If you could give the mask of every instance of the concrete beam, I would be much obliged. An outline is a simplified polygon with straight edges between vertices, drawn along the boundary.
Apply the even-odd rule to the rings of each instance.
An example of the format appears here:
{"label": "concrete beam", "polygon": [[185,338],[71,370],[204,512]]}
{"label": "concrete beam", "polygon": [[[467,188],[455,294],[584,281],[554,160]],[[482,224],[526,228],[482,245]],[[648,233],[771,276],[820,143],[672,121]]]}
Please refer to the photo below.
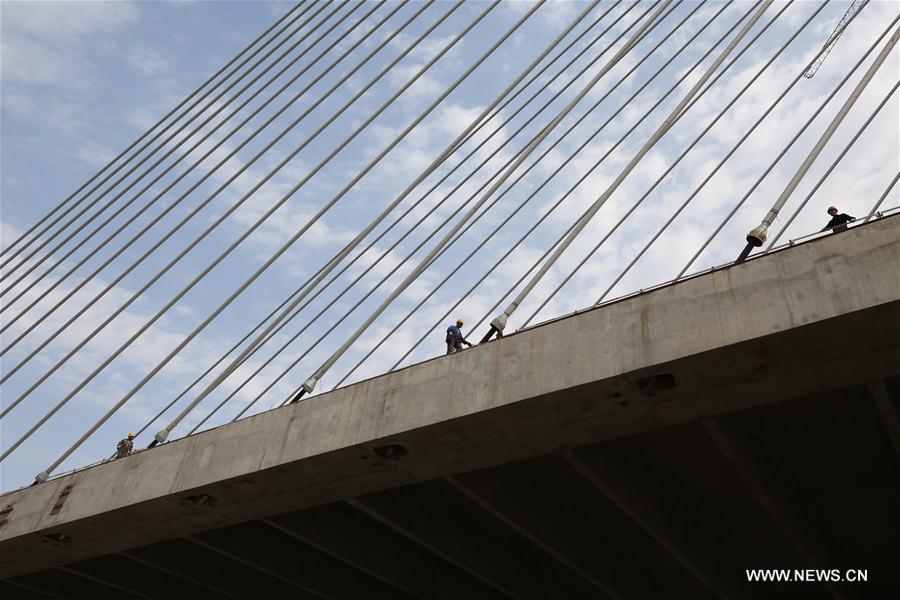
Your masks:
{"label": "concrete beam", "polygon": [[[246,557],[247,551],[259,550],[252,546],[243,546],[244,552],[236,553],[224,549],[215,544],[204,541],[192,536],[188,536],[183,539],[220,555],[230,560],[223,567],[227,568],[227,564],[231,561],[242,564],[279,583],[293,588],[289,594],[281,594],[286,597],[299,598],[305,600],[335,600],[332,596],[310,588],[300,583],[293,577],[287,577],[264,565],[261,560],[257,558],[251,559]],[[270,581],[260,590],[265,594],[265,590],[271,589],[274,583]],[[232,540],[239,544],[242,540]],[[283,587],[279,585],[273,587]]]}
{"label": "concrete beam", "polygon": [[62,596],[48,592],[41,591],[25,585],[21,583],[6,580],[0,582],[0,597],[7,598],[14,598],[18,600],[48,600],[52,599],[61,600],[69,600]]}
{"label": "concrete beam", "polygon": [[868,388],[882,421],[896,451],[899,460],[900,458],[900,416],[884,381],[879,381],[868,384]]}
{"label": "concrete beam", "polygon": [[494,578],[478,569],[473,567],[466,561],[461,561],[452,555],[439,548],[428,540],[416,534],[410,530],[365,504],[357,500],[348,500],[347,504],[368,517],[373,519],[420,546],[457,568],[465,572],[475,579],[481,582],[505,598],[517,598],[515,593],[498,583]]}
{"label": "concrete beam", "polygon": [[300,541],[258,521],[250,521],[225,528],[195,534],[192,539],[235,559],[242,560],[296,585],[313,595],[340,600],[356,600],[363,597],[373,600],[402,600],[405,595],[375,579],[361,573]]}
{"label": "concrete beam", "polygon": [[44,571],[39,574],[30,574],[13,579],[12,583],[56,597],[63,598],[67,600],[113,600],[125,598],[137,598],[136,596],[125,594],[121,591],[109,586],[57,568]]}
{"label": "concrete beam", "polygon": [[[380,573],[385,580],[419,598],[426,600],[452,600],[463,598],[476,600],[498,598],[497,594],[462,571],[389,528],[344,503],[307,509],[272,517],[266,520],[295,535],[300,539],[335,556],[365,572]],[[434,581],[440,581],[441,585],[434,585]]]}
{"label": "concrete beam", "polygon": [[[804,512],[763,458],[751,439],[733,423],[722,418],[701,420],[703,427],[765,511],[791,543],[810,568],[831,569],[837,564],[809,522]],[[826,582],[824,586],[835,600],[846,600],[857,597],[849,590],[844,589],[832,582]]]}
{"label": "concrete beam", "polygon": [[342,563],[355,570],[387,585],[394,590],[394,596],[400,598],[409,598],[422,599],[413,590],[405,588],[402,583],[393,580],[381,573],[372,570],[365,565],[354,563],[346,557],[301,535],[296,532],[276,523],[270,519],[261,519],[257,522],[262,523],[273,529],[314,549],[322,554]]}
{"label": "concrete beam", "polygon": [[[564,445],[578,446],[744,409],[801,395],[896,375],[900,325],[895,317],[900,303],[900,235],[896,218],[887,218],[780,252],[520,332],[464,352],[438,358],[136,454],[5,495],[0,502],[16,507],[0,530],[0,578],[114,552],[251,519],[347,499],[550,452]],[[410,452],[397,463],[379,459],[374,450],[385,444],[400,444]],[[674,388],[649,390],[640,381],[673,374]],[[62,510],[52,515],[50,510],[65,485],[74,486]],[[193,505],[191,498],[211,496],[214,511]],[[52,545],[46,535],[66,534],[75,543]],[[453,399],[433,393],[435,389],[457,389]],[[834,328],[841,328],[841,344],[834,344]],[[823,382],[823,369],[833,375]]]}
{"label": "concrete beam", "polygon": [[710,545],[696,533],[658,489],[644,479],[624,462],[614,449],[607,447],[594,447],[575,451],[565,451],[561,454],[569,464],[600,492],[616,505],[675,558],[680,563],[708,587],[719,599],[728,600],[751,598],[750,593],[735,581],[733,574],[740,570],[725,563],[723,557],[714,553]]}
{"label": "concrete beam", "polygon": [[59,567],[60,571],[94,582],[103,586],[117,590],[120,594],[124,594],[128,597],[138,598],[144,600],[156,600],[160,597],[157,595],[149,595],[135,589],[130,585],[121,585],[110,581],[106,578],[92,575],[67,567]]}
{"label": "concrete beam", "polygon": [[606,546],[580,515],[563,505],[546,502],[539,489],[533,486],[523,467],[507,466],[448,478],[447,482],[493,517],[527,540],[546,555],[572,572],[593,587],[593,594],[599,592],[610,599],[653,598],[654,593],[645,576],[612,552]]}
{"label": "concrete beam", "polygon": [[425,539],[444,555],[451,556],[459,564],[465,565],[469,571],[480,573],[518,598],[539,600],[554,595],[561,597],[584,597],[586,591],[593,595],[597,590],[565,584],[571,575],[562,569],[547,568],[543,555],[535,551],[518,536],[483,511],[481,507],[456,491],[445,482],[437,480],[366,496],[355,500],[421,539]]}
{"label": "concrete beam", "polygon": [[98,560],[104,561],[102,569],[107,569],[105,561],[113,557],[117,557],[141,566],[145,567],[153,581],[157,582],[166,580],[166,575],[172,580],[183,582],[192,587],[188,590],[176,592],[186,597],[202,599],[207,598],[225,598],[233,600],[243,600],[242,598],[222,589],[215,587],[182,573],[178,573],[144,559],[124,553],[117,553],[112,555],[107,555]]}
{"label": "concrete beam", "polygon": [[231,559],[218,552],[184,539],[175,539],[160,544],[128,550],[125,554],[159,566],[171,572],[202,583],[206,586],[215,589],[226,590],[232,595],[245,600],[255,600],[259,598],[278,598],[311,597],[292,585],[287,584],[237,560]]}

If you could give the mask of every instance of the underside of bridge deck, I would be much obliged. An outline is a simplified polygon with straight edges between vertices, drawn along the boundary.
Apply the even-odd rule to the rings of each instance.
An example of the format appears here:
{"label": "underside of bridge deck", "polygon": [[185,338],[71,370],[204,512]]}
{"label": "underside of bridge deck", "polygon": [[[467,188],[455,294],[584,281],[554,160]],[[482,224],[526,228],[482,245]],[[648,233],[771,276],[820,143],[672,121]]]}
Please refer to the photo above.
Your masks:
{"label": "underside of bridge deck", "polygon": [[[235,524],[11,578],[0,583],[5,598],[115,598],[539,598],[887,598],[900,594],[900,428],[900,378],[892,377],[794,397],[721,416],[586,445],[327,504]],[[866,583],[748,583],[745,569],[809,569],[865,570]],[[199,498],[196,510],[215,512],[215,498]],[[818,370],[818,377],[829,379],[831,367]]]}

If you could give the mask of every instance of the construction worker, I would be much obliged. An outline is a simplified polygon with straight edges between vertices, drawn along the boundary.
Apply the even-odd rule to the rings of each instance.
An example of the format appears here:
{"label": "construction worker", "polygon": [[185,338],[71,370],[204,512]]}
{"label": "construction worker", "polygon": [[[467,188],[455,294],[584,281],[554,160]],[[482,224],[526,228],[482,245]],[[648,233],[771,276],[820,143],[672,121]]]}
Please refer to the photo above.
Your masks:
{"label": "construction worker", "polygon": [[838,209],[834,206],[832,206],[827,209],[827,213],[831,216],[831,218],[827,225],[821,230],[824,231],[831,229],[835,231],[842,231],[846,229],[846,224],[855,220],[855,218],[844,213],[839,214]]}
{"label": "construction worker", "polygon": [[465,344],[470,347],[473,345],[465,339],[462,331],[462,327],[464,323],[463,319],[458,319],[455,325],[452,325],[447,328],[446,340],[447,346],[447,354],[457,352],[462,350],[462,344]]}
{"label": "construction worker", "polygon": [[116,451],[115,458],[122,458],[127,456],[132,453],[133,447],[133,440],[135,436],[135,432],[130,432],[127,437],[118,442]]}

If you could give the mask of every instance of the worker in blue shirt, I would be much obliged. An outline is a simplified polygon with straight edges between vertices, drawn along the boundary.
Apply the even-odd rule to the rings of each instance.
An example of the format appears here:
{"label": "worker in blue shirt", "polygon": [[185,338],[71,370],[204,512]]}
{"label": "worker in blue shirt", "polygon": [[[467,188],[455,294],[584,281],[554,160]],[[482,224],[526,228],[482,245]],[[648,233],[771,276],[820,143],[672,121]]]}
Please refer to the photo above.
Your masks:
{"label": "worker in blue shirt", "polygon": [[462,344],[465,344],[470,347],[473,345],[465,339],[461,330],[464,323],[463,319],[458,319],[455,325],[451,325],[447,329],[446,341],[447,345],[447,354],[453,353],[462,350]]}

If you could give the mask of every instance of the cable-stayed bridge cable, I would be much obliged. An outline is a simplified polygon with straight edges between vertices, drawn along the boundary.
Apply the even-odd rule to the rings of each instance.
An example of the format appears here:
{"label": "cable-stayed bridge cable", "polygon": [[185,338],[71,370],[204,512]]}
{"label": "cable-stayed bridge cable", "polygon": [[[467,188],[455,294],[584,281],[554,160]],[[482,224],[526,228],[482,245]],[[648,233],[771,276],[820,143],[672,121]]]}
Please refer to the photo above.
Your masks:
{"label": "cable-stayed bridge cable", "polygon": [[[626,212],[605,234],[529,316],[521,326],[526,327],[576,273],[618,229],[649,196],[657,187],[712,129],[788,47],[824,8],[825,4],[821,3],[776,52],[717,114],[700,133],[679,155]],[[800,78],[798,77],[791,84],[756,122],[732,148],[689,197],[685,204],[696,195],[753,132],[769,113],[787,94]],[[774,22],[792,5],[789,1],[741,51],[729,65],[733,65],[740,56],[749,49]],[[624,274],[624,272],[608,287],[601,300],[615,285]],[[718,75],[712,83],[718,80]],[[681,211],[676,211],[673,217]]]}
{"label": "cable-stayed bridge cable", "polygon": [[[269,326],[185,408],[179,414],[168,426],[157,433],[151,446],[157,443],[164,442],[173,429],[185,417],[243,361],[305,297],[308,292],[325,278],[330,270],[336,266],[385,218],[419,185],[452,154],[459,145],[490,113],[552,50],[599,2],[595,1],[590,3],[580,16],[501,93],[422,173],[414,179],[398,197],[384,208],[382,212],[336,255],[328,263],[326,270],[322,271],[304,292],[297,296]],[[454,89],[499,48],[501,44],[527,20],[544,3],[538,2],[504,35],[500,38],[477,60],[423,113],[422,118]],[[338,197],[355,184],[366,170],[359,174],[339,193]],[[406,129],[404,136],[422,119],[420,118]]]}
{"label": "cable-stayed bridge cable", "polygon": [[[452,219],[452,213],[444,219],[425,239],[421,241],[376,284],[346,311],[340,319],[332,323],[325,333],[321,335],[298,356],[291,363],[276,379],[271,382],[247,405],[235,416],[233,420],[237,419],[253,406],[269,389],[279,381],[319,344],[357,308],[392,276],[400,268],[410,261],[417,252],[433,237],[442,230]],[[378,263],[382,259],[390,253],[403,238],[400,238],[351,282],[334,298],[299,330],[284,343],[258,368],[236,388],[208,415],[189,433],[192,433],[259,372],[284,350],[312,324],[316,321]],[[457,210],[464,208],[515,159],[515,154],[489,179],[482,184]],[[576,81],[585,72],[586,66],[551,98],[539,110],[528,122],[532,120],[542,111],[546,108],[566,89]],[[484,216],[490,208],[488,207],[466,225],[465,229],[458,235],[454,242],[464,235],[468,228]],[[441,203],[455,193],[468,178],[462,181],[446,196],[442,199]],[[429,215],[430,211],[415,224],[411,226],[410,230],[415,230]],[[501,148],[497,148],[490,156],[483,160],[476,170],[480,168]],[[524,129],[524,125],[511,135],[510,139],[514,138]],[[616,40],[615,39],[597,58],[605,54],[612,46]],[[454,243],[450,243],[441,250],[435,259]],[[499,194],[492,202],[491,206],[499,200],[503,194]],[[629,29],[625,29],[617,39],[621,38]],[[596,61],[592,60],[590,64]]]}
{"label": "cable-stayed bridge cable", "polygon": [[294,400],[299,400],[303,394],[312,392],[316,384],[330,368],[380,315],[421,273],[430,263],[438,252],[455,237],[459,230],[496,191],[540,143],[611,68],[625,55],[629,52],[644,31],[654,24],[670,3],[668,0],[657,3],[656,11],[632,36],[615,55],[566,106],[544,127],[539,135],[520,155],[517,159],[492,186],[485,194],[448,232],[419,264],[348,339],[303,384],[302,390]]}
{"label": "cable-stayed bridge cable", "polygon": [[[117,186],[178,135],[207,109],[212,106],[236,85],[247,75],[260,65],[279,48],[291,38],[288,36],[279,42],[257,61],[242,75],[229,84],[212,100],[183,123],[154,149],[150,153],[145,155],[123,175],[116,180],[106,191],[94,199],[75,216],[44,240],[23,259],[0,276],[0,281],[5,280],[23,265],[29,262],[32,257],[66,229],[71,226],[92,207],[104,197],[107,192]],[[83,199],[87,198],[102,185],[102,182],[95,186],[85,195]],[[184,111],[183,115],[187,115],[193,108],[193,106]],[[0,292],[1,296],[12,288],[8,288]],[[75,208],[78,204],[73,204],[70,210]],[[70,211],[67,211],[58,218],[61,218]],[[58,219],[48,226],[48,228],[56,223]],[[12,258],[3,266],[7,266]],[[334,0],[328,0],[329,3]]]}
{"label": "cable-stayed bridge cable", "polygon": [[[363,169],[360,173],[317,213],[317,215],[274,254],[203,322],[188,336],[156,367],[124,397],[118,402],[88,431],[46,470],[37,476],[36,480],[46,480],[50,473],[114,413],[147,381],[160,369],[215,317],[223,310],[302,235],[302,233],[339,199],[398,143],[460,83],[457,81],[415,120],[390,144]],[[423,73],[464,36],[492,10],[496,7],[499,1],[490,5],[464,28],[451,42],[419,71],[417,75],[391,97],[397,97],[410,86],[419,75]],[[524,15],[502,38],[507,38],[543,3],[539,2]],[[284,201],[309,179],[309,175],[285,196]],[[257,224],[261,223],[269,215],[265,215]],[[269,211],[270,215],[278,205]],[[104,367],[106,362],[96,372]]]}
{"label": "cable-stayed bridge cable", "polygon": [[900,28],[898,28],[888,41],[885,46],[841,107],[823,134],[809,153],[772,207],[762,220],[761,224],[747,234],[747,244],[735,262],[741,263],[745,260],[754,247],[760,247],[766,238],[767,231],[788,199],[848,113],[880,67],[890,54],[900,37]]}
{"label": "cable-stayed bridge cable", "polygon": [[[599,305],[615,286],[629,271],[681,213],[738,148],[754,132],[756,128],[767,116],[800,78],[805,75],[805,70],[791,84],[744,135],[732,149],[704,179],[698,187],[689,195],[678,209],[672,214],[628,265],[619,274],[595,303]],[[855,140],[863,131],[864,127],[857,134],[831,168],[834,168]],[[818,188],[818,184],[807,198],[807,201]],[[820,186],[831,169],[820,181]],[[874,118],[874,112],[870,118]]]}
{"label": "cable-stayed bridge cable", "polygon": [[506,309],[491,322],[491,327],[483,341],[487,341],[495,333],[501,336],[508,319],[522,302],[571,244],[606,201],[649,151],[671,127],[674,119],[680,116],[684,108],[701,89],[705,83],[715,72],[721,64],[761,17],[773,1],[764,0],[750,19],[683,98],[666,119],[595,202],[584,216]]}
{"label": "cable-stayed bridge cable", "polygon": [[[227,63],[206,80],[177,105],[144,132],[133,142],[66,198],[49,211],[12,242],[0,251],[0,257],[4,256],[20,244],[40,226],[60,210],[98,177],[118,161],[167,120],[204,88],[210,84],[254,46],[262,40],[295,11],[301,7],[302,3],[298,3],[293,6],[272,25],[245,47]],[[304,9],[304,13],[312,8],[313,3],[307,3]],[[38,238],[40,233],[26,243],[26,246]],[[126,160],[125,164],[141,151],[140,150]],[[6,264],[2,262],[0,269]]]}
{"label": "cable-stayed bridge cable", "polygon": [[[360,97],[407,55],[454,12],[462,5],[460,0],[434,22],[371,80],[359,90],[285,158],[222,214],[159,272],[74,348],[45,373],[20,396],[0,413],[0,418],[8,413],[118,315],[122,312],[206,236],[217,227],[313,140],[319,135]],[[192,284],[182,290],[182,295],[257,228],[356,137],[462,37],[458,35],[434,57],[405,84],[377,109],[324,159],[272,207],[248,230],[196,278]],[[32,358],[56,336],[82,314],[87,308],[83,308],[37,348],[22,362],[0,380],[4,381],[26,362]],[[244,165],[215,191],[208,201],[224,189],[248,167]],[[466,33],[491,10],[496,7],[494,3],[466,28]],[[289,130],[303,119],[305,113],[299,116],[281,135],[285,135]],[[110,284],[101,294],[107,293],[128,271]],[[161,242],[147,251],[139,260],[147,257]],[[184,221],[192,217],[202,206],[185,217]],[[159,318],[161,311],[152,321]],[[266,152],[264,147],[259,153]]]}
{"label": "cable-stayed bridge cable", "polygon": [[890,22],[874,42],[858,60],[850,70],[796,133],[737,203],[733,207],[676,276],[676,280],[681,278],[721,231],[778,163],[824,109],[827,105],[868,57],[896,23],[900,20],[899,15]]}
{"label": "cable-stayed bridge cable", "polygon": [[900,178],[900,171],[894,177],[873,207],[865,218],[864,222],[868,222],[876,213],[882,204],[889,194],[891,190]]}
{"label": "cable-stayed bridge cable", "polygon": [[[99,293],[35,348],[17,365],[0,379],[1,384],[36,355],[115,286],[249,168],[275,144],[284,137],[354,73],[357,69],[351,69],[321,97],[306,109],[272,140],[247,161],[209,196],[191,211],[126,269],[115,278]],[[203,239],[220,225],[291,160],[314,140],[359,98],[416,47],[411,44],[347,101],[285,158],[238,200],[234,203],[160,271],[147,282],[97,328],[91,337],[115,318],[197,245]],[[427,36],[459,7],[458,2],[417,38],[417,42]],[[260,127],[264,127],[302,95],[302,91]],[[188,189],[178,201],[190,194],[209,174]],[[151,221],[145,228],[130,240],[129,245],[156,222]],[[65,361],[90,339],[86,339],[63,359]],[[360,67],[383,46],[383,44],[356,66]],[[0,412],[0,418],[15,406],[17,401]],[[224,165],[237,151],[240,146],[221,161]],[[112,257],[95,271],[101,271],[112,259]],[[67,295],[54,309],[71,296]],[[326,163],[322,163],[316,169],[321,169]],[[385,44],[394,37],[390,35]],[[345,140],[344,145],[350,142]]]}
{"label": "cable-stayed bridge cable", "polygon": [[785,224],[780,230],[777,235],[773,237],[765,251],[767,252],[772,249],[777,242],[786,231],[803,209],[842,160],[885,105],[900,85],[898,81],[889,91],[884,98],[860,127],[851,139],[822,175],[795,210],[791,216]]}
{"label": "cable-stayed bridge cable", "polygon": [[[446,313],[431,326],[419,339],[390,369],[395,369],[445,318],[494,271],[522,242],[544,222],[601,163],[615,151],[618,147],[700,64],[753,10],[752,6],[744,16],[734,23],[704,55],[682,74],[680,78],[610,148],[535,222],[528,229]],[[728,7],[729,3],[723,3],[718,12],[699,30],[693,35],[661,66],[611,115],[517,207],[509,218],[524,207],[529,202],[570,162],[597,136],[662,72]],[[479,250],[480,246],[472,251],[451,271],[395,326],[340,379],[335,387],[339,386],[405,323],[441,287]],[[566,135],[575,128],[601,104],[603,96],[577,120],[562,137]],[[535,167],[555,146],[561,138],[543,153],[529,168]],[[494,237],[507,220],[503,220],[487,237]],[[574,227],[575,223],[557,240],[557,244]],[[538,261],[533,268],[550,253],[555,244]],[[616,85],[628,77],[629,72]],[[491,311],[499,305],[499,300]]]}
{"label": "cable-stayed bridge cable", "polygon": [[[525,125],[519,127],[519,129],[504,140],[502,145],[498,146],[495,150],[476,167],[474,171],[459,183],[433,207],[414,224],[408,228],[407,232],[392,244],[390,248],[381,254],[379,258],[371,264],[363,271],[347,286],[333,299],[329,302],[327,306],[311,319],[308,319],[306,323],[300,331],[292,336],[286,344],[283,344],[280,350],[276,352],[276,355],[285,349],[288,344],[295,339],[313,323],[329,308],[338,300],[357,282],[363,277],[382,259],[390,252],[408,235],[417,229],[434,210],[448,199],[478,170],[483,166],[511,140],[514,138],[524,129]],[[276,328],[267,335],[266,339],[262,340],[257,347],[258,348],[269,341],[285,325],[301,313],[301,311],[323,291],[327,288],[358,259],[362,256],[383,236],[385,232],[391,229],[395,225],[401,221],[403,217],[422,201],[444,181],[448,175],[446,175],[437,182],[414,203],[403,212],[400,216],[395,219],[393,223],[372,242],[350,262],[344,266],[340,272],[332,277],[328,283],[318,289],[313,296],[307,298],[301,306],[295,310],[295,312],[286,319]],[[541,89],[528,99],[525,104],[514,112],[513,115],[507,118],[487,137],[479,143],[477,147],[473,150],[455,166],[451,172],[456,169],[467,160],[492,137],[498,132],[519,112],[538,95]],[[194,428],[194,430],[204,422],[219,409],[234,395],[235,390],[198,424]],[[608,27],[599,35],[601,36],[607,32],[622,16],[631,10],[633,4]],[[434,232],[428,236],[428,240],[434,235],[448,222],[451,217],[448,217],[442,224],[438,225]],[[480,129],[489,122],[492,117],[483,118],[478,122],[477,129]],[[560,70],[547,85],[549,85],[563,72],[565,68],[573,63],[575,59],[572,59],[567,66]],[[461,147],[462,144],[455,141],[450,144],[447,150],[448,151]],[[537,78],[533,76],[530,81],[513,96],[517,95]],[[585,11],[584,15],[576,20],[569,29],[570,31],[589,11]],[[471,137],[474,132],[463,132],[460,137]],[[582,70],[579,74],[575,76],[569,84],[566,84],[566,88],[573,83],[584,70]],[[538,113],[545,109],[550,103],[552,99],[544,104],[539,110]],[[536,60],[530,68],[526,70],[526,73],[534,67],[540,60]],[[561,90],[554,95],[554,99],[560,95],[563,90]],[[521,76],[510,88],[514,87],[517,82],[522,80]],[[238,362],[238,364],[247,358],[252,352]],[[536,115],[530,118],[526,124],[531,122]],[[317,341],[309,348],[313,348],[319,342]],[[574,44],[574,40],[569,45],[569,49]],[[264,363],[268,364],[274,356]],[[562,55],[560,53],[554,60],[554,61]],[[401,264],[405,263],[409,257],[407,257]],[[581,52],[577,55],[580,56],[587,48]],[[497,114],[496,108],[492,114]],[[610,9],[607,9],[604,14],[608,13]],[[486,109],[483,114],[487,114],[488,110]],[[539,59],[548,53],[545,52]],[[431,171],[431,169],[427,169],[426,173]],[[582,33],[576,40],[583,36]],[[249,380],[248,378],[241,387]],[[589,46],[596,42],[591,42]],[[508,102],[504,100],[504,105]],[[421,175],[419,179],[424,179]],[[416,248],[421,248],[421,244]],[[410,186],[410,190],[414,186]],[[402,200],[403,193],[400,198]],[[599,22],[599,19],[594,23]],[[562,34],[559,39],[562,39]],[[548,64],[544,69],[547,69]]]}
{"label": "cable-stayed bridge cable", "polygon": [[[388,226],[323,286],[319,288],[299,306],[291,316],[276,329],[276,333],[288,321],[294,318],[307,306],[382,239],[390,231],[396,226],[463,164],[479,150],[531,101],[537,96],[537,92],[507,118],[486,137],[464,158],[438,180],[417,200],[407,208]],[[263,327],[293,299],[307,287],[328,265],[326,265],[310,276],[250,331],[246,334],[161,410],[138,431],[138,436],[172,406],[211,373],[220,364],[255,333]],[[526,84],[494,110],[491,116],[481,122],[476,129],[468,135],[466,142],[491,121],[514,99],[569,50],[610,12],[619,2],[611,4],[593,23],[574,39],[550,61],[531,77]],[[416,224],[412,225],[394,245],[398,244],[450,197],[451,192],[426,212]],[[517,135],[518,131],[503,141],[475,170],[479,169]],[[595,40],[577,54],[579,56],[598,40]],[[632,4],[616,21],[631,10]],[[374,266],[370,264],[363,273],[367,273]],[[553,81],[561,74],[561,70],[550,80]],[[463,182],[473,175],[474,170]],[[462,183],[454,187],[454,192]]]}
{"label": "cable-stayed bridge cable", "polygon": [[[348,29],[263,103],[258,106],[234,128],[215,142],[203,155],[183,171],[149,202],[143,204],[136,213],[126,218],[120,226],[58,278],[15,317],[0,328],[0,334],[7,329],[114,239],[134,221],[140,217],[224,144],[306,72],[343,39],[355,31],[383,2],[373,4],[373,8]],[[193,152],[203,144],[231,119],[238,114],[270,85],[311,50],[330,33],[354,13],[353,9],[334,23],[311,44],[289,62],[216,125],[201,136],[195,143],[126,202],[62,256],[41,275],[0,308],[0,312],[6,310],[26,294],[136,201]],[[216,116],[227,107],[227,103],[221,106],[159,160],[115,196],[109,203],[117,201],[183,143],[200,131]],[[277,61],[255,77],[236,93],[238,97],[274,66]],[[258,128],[235,149],[228,156],[234,155],[261,132],[263,128]],[[187,195],[182,195],[177,201],[167,206],[163,214],[154,219],[153,224],[173,210]],[[67,298],[89,282],[98,271],[96,269],[91,275],[81,281],[77,288],[69,293]],[[223,159],[205,175],[204,181],[226,163]],[[10,285],[10,289],[32,272],[35,264]],[[292,50],[314,32],[314,28],[296,42],[288,52]],[[131,242],[107,260],[112,262]],[[389,16],[401,8],[404,2],[399,2]],[[66,301],[61,299],[51,311]],[[326,22],[340,7],[325,18]]]}
{"label": "cable-stayed bridge cable", "polygon": [[[65,305],[71,298],[162,219],[173,211],[195,190],[235,156],[347,56],[367,39],[404,5],[406,1],[396,3],[395,8],[342,53],[339,57],[309,82],[284,105],[237,145],[199,180],[177,198],[103,262],[30,325],[0,352],[1,356],[32,331],[58,308]],[[0,334],[10,327],[111,241],[118,239],[119,235],[137,218],[162,198],[190,173],[212,155],[229,139],[238,132],[347,36],[356,31],[360,25],[382,3],[377,3],[375,7],[345,31],[322,51],[307,65],[287,81],[269,98],[258,106],[237,125],[213,145],[189,167],[168,184],[137,212],[110,234],[96,247],[83,257],[65,273],[44,290],[23,310],[0,328]],[[240,111],[259,93],[287,69],[289,64],[251,97],[246,100],[221,123],[198,140],[188,153],[204,142],[225,122]],[[157,242],[153,251],[190,220],[184,219]],[[131,200],[129,204],[150,188],[163,176],[165,172],[152,180]],[[420,8],[406,23],[411,22],[434,1],[422,3]],[[359,63],[341,78],[340,83],[344,82],[363,65]],[[341,19],[319,37],[310,47],[313,47],[340,23]],[[388,44],[405,25],[378,45],[379,50]],[[42,278],[68,258],[68,253],[47,271]],[[30,286],[9,302],[10,305],[29,290]],[[252,165],[263,153],[258,153],[246,166]],[[198,210],[189,214],[192,219],[197,214]],[[302,113],[304,117],[310,113],[308,109]],[[31,285],[36,285],[41,279],[37,279]]]}

